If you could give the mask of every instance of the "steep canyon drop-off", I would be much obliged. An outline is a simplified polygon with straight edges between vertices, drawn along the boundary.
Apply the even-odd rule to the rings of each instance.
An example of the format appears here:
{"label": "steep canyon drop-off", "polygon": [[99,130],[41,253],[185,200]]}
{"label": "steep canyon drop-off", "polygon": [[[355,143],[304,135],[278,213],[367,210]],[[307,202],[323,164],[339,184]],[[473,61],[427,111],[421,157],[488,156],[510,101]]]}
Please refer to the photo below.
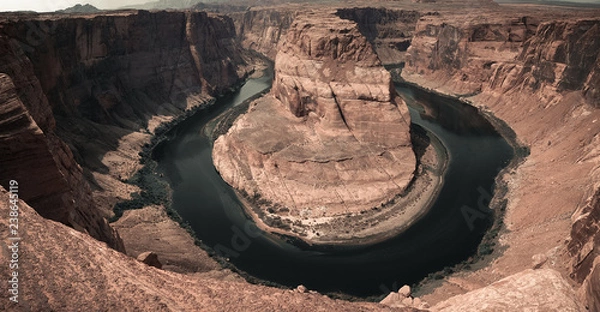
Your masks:
{"label": "steep canyon drop-off", "polygon": [[[210,275],[186,275],[150,268],[90,238],[85,232],[119,250],[124,250],[120,238],[104,220],[113,204],[136,189],[121,182],[137,170],[137,154],[158,122],[182,114],[183,110],[202,103],[243,79],[251,62],[235,35],[248,44],[253,36],[267,38],[257,49],[273,57],[295,14],[283,10],[261,26],[253,16],[274,16],[272,9],[253,9],[247,12],[232,14],[233,19],[199,13],[159,12],[127,12],[81,17],[8,15],[0,24],[0,83],[0,141],[0,183],[6,188],[8,179],[19,179],[21,196],[35,211],[21,201],[24,239],[22,299],[31,310],[56,309],[64,310],[141,308],[146,309],[194,309],[200,305],[214,311],[242,306],[248,310],[390,310],[381,304],[337,301],[315,294],[304,294],[258,286],[239,281],[217,281]],[[486,298],[489,309],[556,308],[579,310],[583,301],[592,311],[600,309],[598,199],[600,122],[598,108],[600,23],[594,12],[560,11],[532,8],[526,17],[515,8],[490,6],[479,1],[477,14],[465,16],[444,5],[411,4],[411,19],[395,10],[357,9],[338,14],[353,20],[378,51],[407,61],[401,76],[410,81],[452,95],[468,95],[473,105],[506,121],[515,131],[519,140],[531,147],[531,154],[519,168],[503,176],[508,184],[506,230],[499,239],[505,251],[484,269],[448,276],[447,281],[425,298],[441,311],[467,310]],[[524,271],[537,253],[547,257],[546,270]],[[577,294],[556,271],[570,274],[577,287]],[[490,293],[502,293],[507,284],[513,296],[489,297]],[[7,195],[2,191],[2,211],[7,211]],[[3,292],[2,307],[12,309]],[[6,265],[1,268],[2,276],[8,276]],[[403,29],[402,34],[386,29]],[[70,226],[44,219],[40,215]],[[37,31],[32,42],[32,29]],[[3,217],[2,228],[8,227]]]}

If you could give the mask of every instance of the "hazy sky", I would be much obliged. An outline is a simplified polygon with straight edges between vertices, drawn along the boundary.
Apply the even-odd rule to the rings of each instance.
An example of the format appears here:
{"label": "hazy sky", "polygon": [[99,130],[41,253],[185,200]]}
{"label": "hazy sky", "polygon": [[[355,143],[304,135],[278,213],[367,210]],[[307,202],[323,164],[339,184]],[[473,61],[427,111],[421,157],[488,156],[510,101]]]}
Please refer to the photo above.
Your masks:
{"label": "hazy sky", "polygon": [[111,9],[133,4],[137,4],[149,2],[153,0],[0,0],[0,11],[32,10],[41,12],[48,11],[53,11],[73,6],[78,3],[83,4],[88,3],[102,9]]}
{"label": "hazy sky", "polygon": [[[41,12],[53,11],[70,7],[78,3],[83,4],[88,3],[102,9],[112,9],[129,5],[157,1],[155,0],[0,0],[0,11],[8,11],[31,10]],[[600,3],[600,0],[567,0],[565,1],[595,3]]]}

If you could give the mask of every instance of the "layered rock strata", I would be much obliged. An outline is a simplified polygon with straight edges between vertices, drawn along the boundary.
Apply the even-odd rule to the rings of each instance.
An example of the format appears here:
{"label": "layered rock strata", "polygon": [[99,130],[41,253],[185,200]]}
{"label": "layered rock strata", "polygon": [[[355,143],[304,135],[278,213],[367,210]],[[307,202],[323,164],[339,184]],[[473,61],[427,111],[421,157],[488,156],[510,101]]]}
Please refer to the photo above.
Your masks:
{"label": "layered rock strata", "polygon": [[236,26],[236,32],[243,46],[258,52],[271,59],[275,59],[278,45],[285,36],[294,19],[299,12],[297,10],[284,7],[277,7],[275,8],[265,8],[251,9],[245,12],[238,12],[229,14],[233,19]]}
{"label": "layered rock strata", "polygon": [[11,180],[17,181],[20,189],[19,196],[31,202],[44,217],[61,222],[105,242],[119,251],[124,251],[124,246],[118,234],[108,224],[102,213],[94,206],[90,188],[84,178],[82,169],[75,161],[70,149],[55,135],[55,122],[46,98],[39,88],[39,83],[25,57],[19,58],[14,55],[11,46],[5,42],[0,47],[2,54],[0,62],[0,72],[14,72],[16,81],[4,73],[0,75],[0,185],[8,187]]}
{"label": "layered rock strata", "polygon": [[[579,292],[581,298],[586,298],[588,307],[598,306],[597,280],[593,279],[595,260],[597,253],[597,225],[594,199],[584,200],[595,192],[590,190],[590,185],[597,185],[599,163],[597,144],[600,131],[596,81],[598,74],[597,63],[600,58],[598,52],[600,21],[593,17],[598,11],[565,11],[558,13],[550,9],[533,7],[527,16],[515,18],[514,11],[506,11],[493,17],[484,17],[480,12],[465,16],[450,14],[424,16],[416,25],[416,34],[408,51],[407,65],[403,72],[403,78],[447,94],[462,96],[487,114],[492,114],[506,121],[515,132],[521,143],[527,145],[531,153],[519,169],[502,177],[508,187],[507,200],[507,212],[504,222],[509,230],[500,239],[502,254],[490,267],[472,274],[461,274],[449,278],[449,282],[424,298],[431,303],[452,293],[459,293],[485,285],[531,266],[531,259],[538,255],[549,260],[533,265],[552,267],[572,276],[576,282],[584,282]],[[566,247],[563,241],[570,236]],[[567,258],[560,257],[566,252]]]}
{"label": "layered rock strata", "polygon": [[275,78],[271,94],[255,102],[246,114],[237,120],[227,134],[217,139],[213,152],[214,163],[224,180],[256,202],[262,202],[261,218],[275,225],[282,214],[297,225],[310,219],[321,222],[330,218],[350,215],[382,207],[407,188],[413,177],[416,162],[409,135],[410,117],[405,103],[395,94],[389,73],[383,68],[370,43],[360,33],[355,23],[330,14],[318,13],[296,18],[279,49],[275,63]]}
{"label": "layered rock strata", "polygon": [[[119,250],[123,250],[121,239],[107,224],[105,218],[111,216],[114,203],[129,198],[131,192],[139,191],[135,186],[124,183],[140,167],[138,154],[160,122],[167,121],[189,109],[210,102],[212,96],[225,92],[240,82],[249,72],[245,52],[237,42],[233,22],[230,18],[199,12],[162,12],[124,11],[105,15],[81,14],[75,18],[50,14],[45,15],[6,13],[0,24],[0,73],[5,73],[4,93],[13,89],[17,97],[5,99],[22,106],[2,105],[6,112],[0,119],[10,125],[17,115],[28,116],[31,126],[23,125],[35,139],[20,140],[12,126],[3,128],[6,141],[0,146],[4,151],[0,157],[1,184],[6,187],[9,179],[18,180],[22,186],[23,197],[44,216],[62,222],[108,243]],[[184,230],[178,232],[187,239],[175,240],[194,246]],[[152,246],[134,246],[143,250],[153,250]],[[149,235],[157,235],[158,230],[148,229]],[[208,261],[207,267],[215,267],[215,263]],[[201,268],[203,263],[187,266]]]}
{"label": "layered rock strata", "polygon": [[360,31],[374,47],[377,55],[383,64],[401,64],[405,62],[406,52],[414,35],[416,25],[422,13],[410,10],[397,10],[382,8],[368,8],[346,8],[338,10],[337,15],[342,18],[351,20],[357,23]]}

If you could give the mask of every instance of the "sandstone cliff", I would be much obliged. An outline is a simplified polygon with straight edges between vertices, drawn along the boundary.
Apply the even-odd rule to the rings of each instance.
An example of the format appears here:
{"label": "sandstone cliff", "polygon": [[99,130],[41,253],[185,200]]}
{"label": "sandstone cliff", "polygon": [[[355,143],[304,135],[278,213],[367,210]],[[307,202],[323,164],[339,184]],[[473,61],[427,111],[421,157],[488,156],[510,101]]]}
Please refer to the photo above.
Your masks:
{"label": "sandstone cliff", "polygon": [[[20,196],[33,204],[43,216],[66,224],[107,243],[117,250],[124,251],[123,243],[117,233],[111,228],[93,203],[90,189],[83,176],[81,167],[74,161],[71,151],[55,134],[55,123],[50,106],[41,90],[39,82],[30,63],[18,48],[10,42],[0,40],[1,55],[0,60],[0,119],[1,128],[0,137],[1,142],[0,147],[0,185],[7,187],[10,180],[16,180],[20,186]],[[13,74],[14,80],[5,72]]]}
{"label": "sandstone cliff", "polygon": [[[77,18],[66,18],[61,15],[35,15],[9,14],[0,25],[0,72],[7,75],[6,81],[12,80],[19,102],[25,107],[18,109],[21,114],[28,114],[38,128],[37,143],[3,144],[3,148],[11,152],[2,154],[2,185],[6,186],[8,179],[18,179],[23,186],[23,196],[43,215],[89,233],[122,251],[124,246],[105,220],[116,202],[127,198],[136,188],[123,182],[139,168],[138,153],[158,124],[183,113],[187,109],[207,103],[211,97],[226,91],[243,79],[250,69],[246,64],[244,52],[237,42],[233,21],[229,18],[203,13],[126,11],[104,15],[82,15]],[[21,159],[27,149],[33,158]],[[8,113],[1,118],[10,118],[14,113]],[[38,173],[45,177],[39,180]]]}
{"label": "sandstone cliff", "polygon": [[391,83],[390,74],[383,68],[370,43],[360,33],[355,23],[329,14],[305,14],[296,18],[280,47],[275,62],[275,78],[271,94],[251,107],[247,114],[237,120],[228,133],[216,141],[213,153],[216,168],[228,183],[252,197],[262,197],[268,204],[262,208],[266,214],[275,209],[290,217],[288,221],[300,223],[303,215],[318,218],[353,214],[386,204],[403,191],[411,181],[415,167],[415,157],[411,147],[409,132],[410,117],[406,105],[396,95]]}
{"label": "sandstone cliff", "polygon": [[[336,14],[343,19],[348,19],[357,23],[360,31],[372,45],[383,64],[396,64],[404,62],[405,55],[413,37],[416,24],[421,14],[417,11],[410,10],[364,7],[338,9]],[[247,11],[227,14],[235,21],[237,33],[244,47],[254,50],[274,60],[278,46],[286,34],[296,16],[304,11],[310,11],[310,8],[270,7],[257,7]]]}
{"label": "sandstone cliff", "polygon": [[[463,96],[486,113],[495,115],[508,123],[522,143],[529,146],[531,153],[517,171],[503,177],[509,186],[507,213],[504,221],[508,231],[500,237],[501,244],[506,250],[488,269],[472,274],[459,275],[424,299],[431,302],[445,294],[470,290],[515,273],[530,266],[532,256],[549,259],[545,265],[569,274],[579,283],[584,282],[580,292],[590,307],[598,306],[597,282],[591,275],[597,253],[594,243],[597,226],[593,197],[586,203],[590,186],[597,183],[599,162],[597,144],[600,131],[597,121],[600,116],[597,97],[600,23],[592,11],[586,12],[565,11],[560,13],[544,8],[534,8],[525,16],[514,18],[514,11],[509,10],[491,17],[481,13],[458,16],[450,13],[422,17],[416,27],[416,34],[408,51],[407,65],[403,72],[403,78],[444,93]],[[561,258],[566,246],[568,258]],[[570,233],[571,238],[564,244]]]}
{"label": "sandstone cliff", "polygon": [[579,295],[586,301],[590,311],[600,311],[600,202],[600,188],[596,187],[595,191],[592,196],[588,199],[586,204],[580,207],[572,217],[573,223],[567,245],[567,249],[570,259],[569,268],[571,277],[578,282],[583,284]]}
{"label": "sandstone cliff", "polygon": [[383,64],[397,64],[404,63],[406,51],[410,45],[415,31],[416,24],[420,17],[421,13],[417,11],[407,10],[395,10],[383,8],[346,8],[338,10],[337,15],[342,18],[351,20],[357,23],[361,32],[374,47],[379,58]]}
{"label": "sandstone cliff", "polygon": [[277,53],[277,47],[281,39],[284,38],[286,33],[298,12],[297,10],[283,7],[265,8],[253,9],[243,12],[229,14],[234,20],[236,27],[236,32],[241,41],[241,43],[244,47],[258,52],[266,56],[271,59],[274,59]]}

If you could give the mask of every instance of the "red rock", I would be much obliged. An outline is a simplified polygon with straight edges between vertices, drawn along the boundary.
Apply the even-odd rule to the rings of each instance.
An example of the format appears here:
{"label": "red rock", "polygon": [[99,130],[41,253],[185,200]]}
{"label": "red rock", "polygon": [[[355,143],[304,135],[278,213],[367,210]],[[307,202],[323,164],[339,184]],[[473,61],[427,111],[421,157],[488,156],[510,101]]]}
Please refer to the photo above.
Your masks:
{"label": "red rock", "polygon": [[137,258],[137,260],[146,264],[157,268],[160,269],[162,268],[162,264],[158,258],[158,256],[156,253],[148,251],[148,252],[141,253]]}
{"label": "red rock", "polygon": [[[395,94],[389,73],[382,67],[369,42],[362,36],[354,22],[341,19],[332,14],[307,14],[296,18],[279,50],[275,63],[275,81],[270,95],[257,101],[244,116],[238,118],[227,134],[217,139],[213,151],[215,167],[230,185],[252,196],[259,196],[272,205],[289,209],[285,214],[302,222],[302,217],[318,218],[346,215],[379,207],[404,190],[411,180],[415,169],[415,157],[411,147],[409,132],[410,117],[405,103]],[[274,208],[263,206],[264,211]],[[267,224],[272,222],[263,217]]]}

